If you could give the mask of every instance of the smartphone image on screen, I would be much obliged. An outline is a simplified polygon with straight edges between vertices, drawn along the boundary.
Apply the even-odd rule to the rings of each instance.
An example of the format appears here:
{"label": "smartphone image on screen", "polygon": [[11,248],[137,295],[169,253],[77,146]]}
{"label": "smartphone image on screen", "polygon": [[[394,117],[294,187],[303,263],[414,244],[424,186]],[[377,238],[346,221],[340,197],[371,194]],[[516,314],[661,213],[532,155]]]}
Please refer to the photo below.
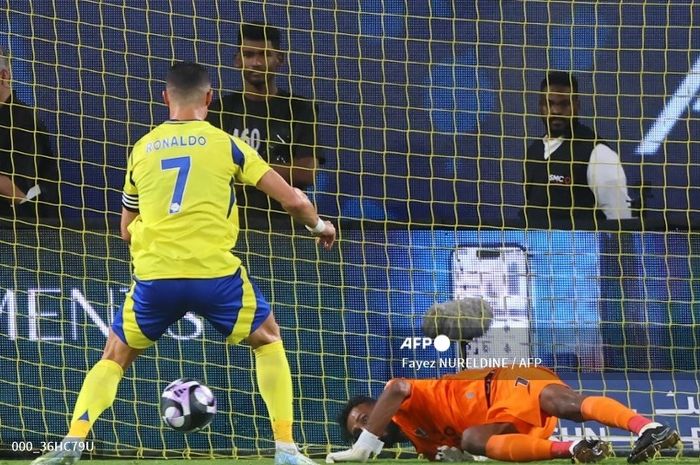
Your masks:
{"label": "smartphone image on screen", "polygon": [[452,260],[453,298],[482,297],[491,304],[494,315],[490,329],[481,337],[459,346],[462,357],[507,358],[520,359],[530,357],[530,312],[528,260],[527,252],[521,247],[516,245],[493,246],[483,245],[463,245],[454,250]]}

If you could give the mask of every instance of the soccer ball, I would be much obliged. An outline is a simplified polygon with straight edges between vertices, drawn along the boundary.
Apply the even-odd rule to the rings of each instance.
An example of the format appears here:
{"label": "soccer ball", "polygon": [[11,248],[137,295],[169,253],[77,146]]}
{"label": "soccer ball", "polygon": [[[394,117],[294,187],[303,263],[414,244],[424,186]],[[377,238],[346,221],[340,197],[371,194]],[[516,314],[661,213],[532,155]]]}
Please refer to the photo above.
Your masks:
{"label": "soccer ball", "polygon": [[170,383],[162,393],[160,404],[161,417],[166,424],[177,431],[186,433],[198,431],[207,426],[212,420],[217,410],[216,398],[208,387],[195,380],[188,378],[181,378]]}

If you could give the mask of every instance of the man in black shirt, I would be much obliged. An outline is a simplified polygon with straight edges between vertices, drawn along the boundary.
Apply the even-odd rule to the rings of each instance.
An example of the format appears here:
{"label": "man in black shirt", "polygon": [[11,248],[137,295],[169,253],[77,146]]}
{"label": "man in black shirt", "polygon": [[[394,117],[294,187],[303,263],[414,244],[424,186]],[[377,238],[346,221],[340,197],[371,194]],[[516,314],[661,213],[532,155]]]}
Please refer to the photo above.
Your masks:
{"label": "man in black shirt", "polygon": [[550,72],[541,83],[539,108],[546,130],[545,137],[536,140],[528,147],[525,164],[525,204],[524,215],[527,227],[564,228],[590,228],[595,226],[599,220],[631,219],[630,201],[627,191],[627,181],[618,154],[596,136],[593,130],[579,123],[577,117],[579,106],[577,80],[572,74],[563,72]]}
{"label": "man in black shirt", "polygon": [[[243,91],[231,93],[212,103],[209,112],[208,120],[214,125],[233,135],[241,138],[250,145],[287,181],[293,186],[302,189],[313,184],[316,162],[315,109],[311,103],[277,87],[275,80],[277,71],[284,62],[284,54],[280,49],[280,34],[277,28],[260,24],[242,24],[238,37],[239,48],[234,60],[234,66],[242,71],[244,86]],[[240,187],[237,191],[241,215],[241,227],[267,231],[287,230],[292,226],[289,217],[279,204],[257,190]]]}
{"label": "man in black shirt", "polygon": [[58,214],[57,175],[57,163],[50,146],[46,130],[36,116],[35,111],[13,95],[11,86],[12,76],[8,57],[0,47],[0,218],[34,221],[38,218],[56,218]]}

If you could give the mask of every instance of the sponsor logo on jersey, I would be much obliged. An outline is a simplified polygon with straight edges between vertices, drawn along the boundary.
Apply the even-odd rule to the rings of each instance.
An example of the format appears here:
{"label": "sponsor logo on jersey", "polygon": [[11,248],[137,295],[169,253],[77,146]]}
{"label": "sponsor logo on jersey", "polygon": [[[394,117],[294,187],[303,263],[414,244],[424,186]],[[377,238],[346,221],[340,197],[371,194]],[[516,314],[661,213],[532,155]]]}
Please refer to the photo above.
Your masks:
{"label": "sponsor logo on jersey", "polygon": [[571,185],[571,177],[562,175],[553,174],[549,174],[549,183],[567,185]]}

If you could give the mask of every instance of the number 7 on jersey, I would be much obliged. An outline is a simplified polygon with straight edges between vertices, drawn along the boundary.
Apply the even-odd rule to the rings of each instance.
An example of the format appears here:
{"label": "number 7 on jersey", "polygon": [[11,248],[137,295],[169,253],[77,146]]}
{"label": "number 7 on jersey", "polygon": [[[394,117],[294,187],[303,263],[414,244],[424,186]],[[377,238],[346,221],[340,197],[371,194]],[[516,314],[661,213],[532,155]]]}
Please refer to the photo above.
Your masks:
{"label": "number 7 on jersey", "polygon": [[161,160],[161,168],[164,172],[166,170],[177,169],[177,175],[173,193],[169,208],[169,213],[174,214],[179,212],[181,208],[185,188],[190,169],[191,163],[190,156],[181,156],[183,157],[178,157]]}

